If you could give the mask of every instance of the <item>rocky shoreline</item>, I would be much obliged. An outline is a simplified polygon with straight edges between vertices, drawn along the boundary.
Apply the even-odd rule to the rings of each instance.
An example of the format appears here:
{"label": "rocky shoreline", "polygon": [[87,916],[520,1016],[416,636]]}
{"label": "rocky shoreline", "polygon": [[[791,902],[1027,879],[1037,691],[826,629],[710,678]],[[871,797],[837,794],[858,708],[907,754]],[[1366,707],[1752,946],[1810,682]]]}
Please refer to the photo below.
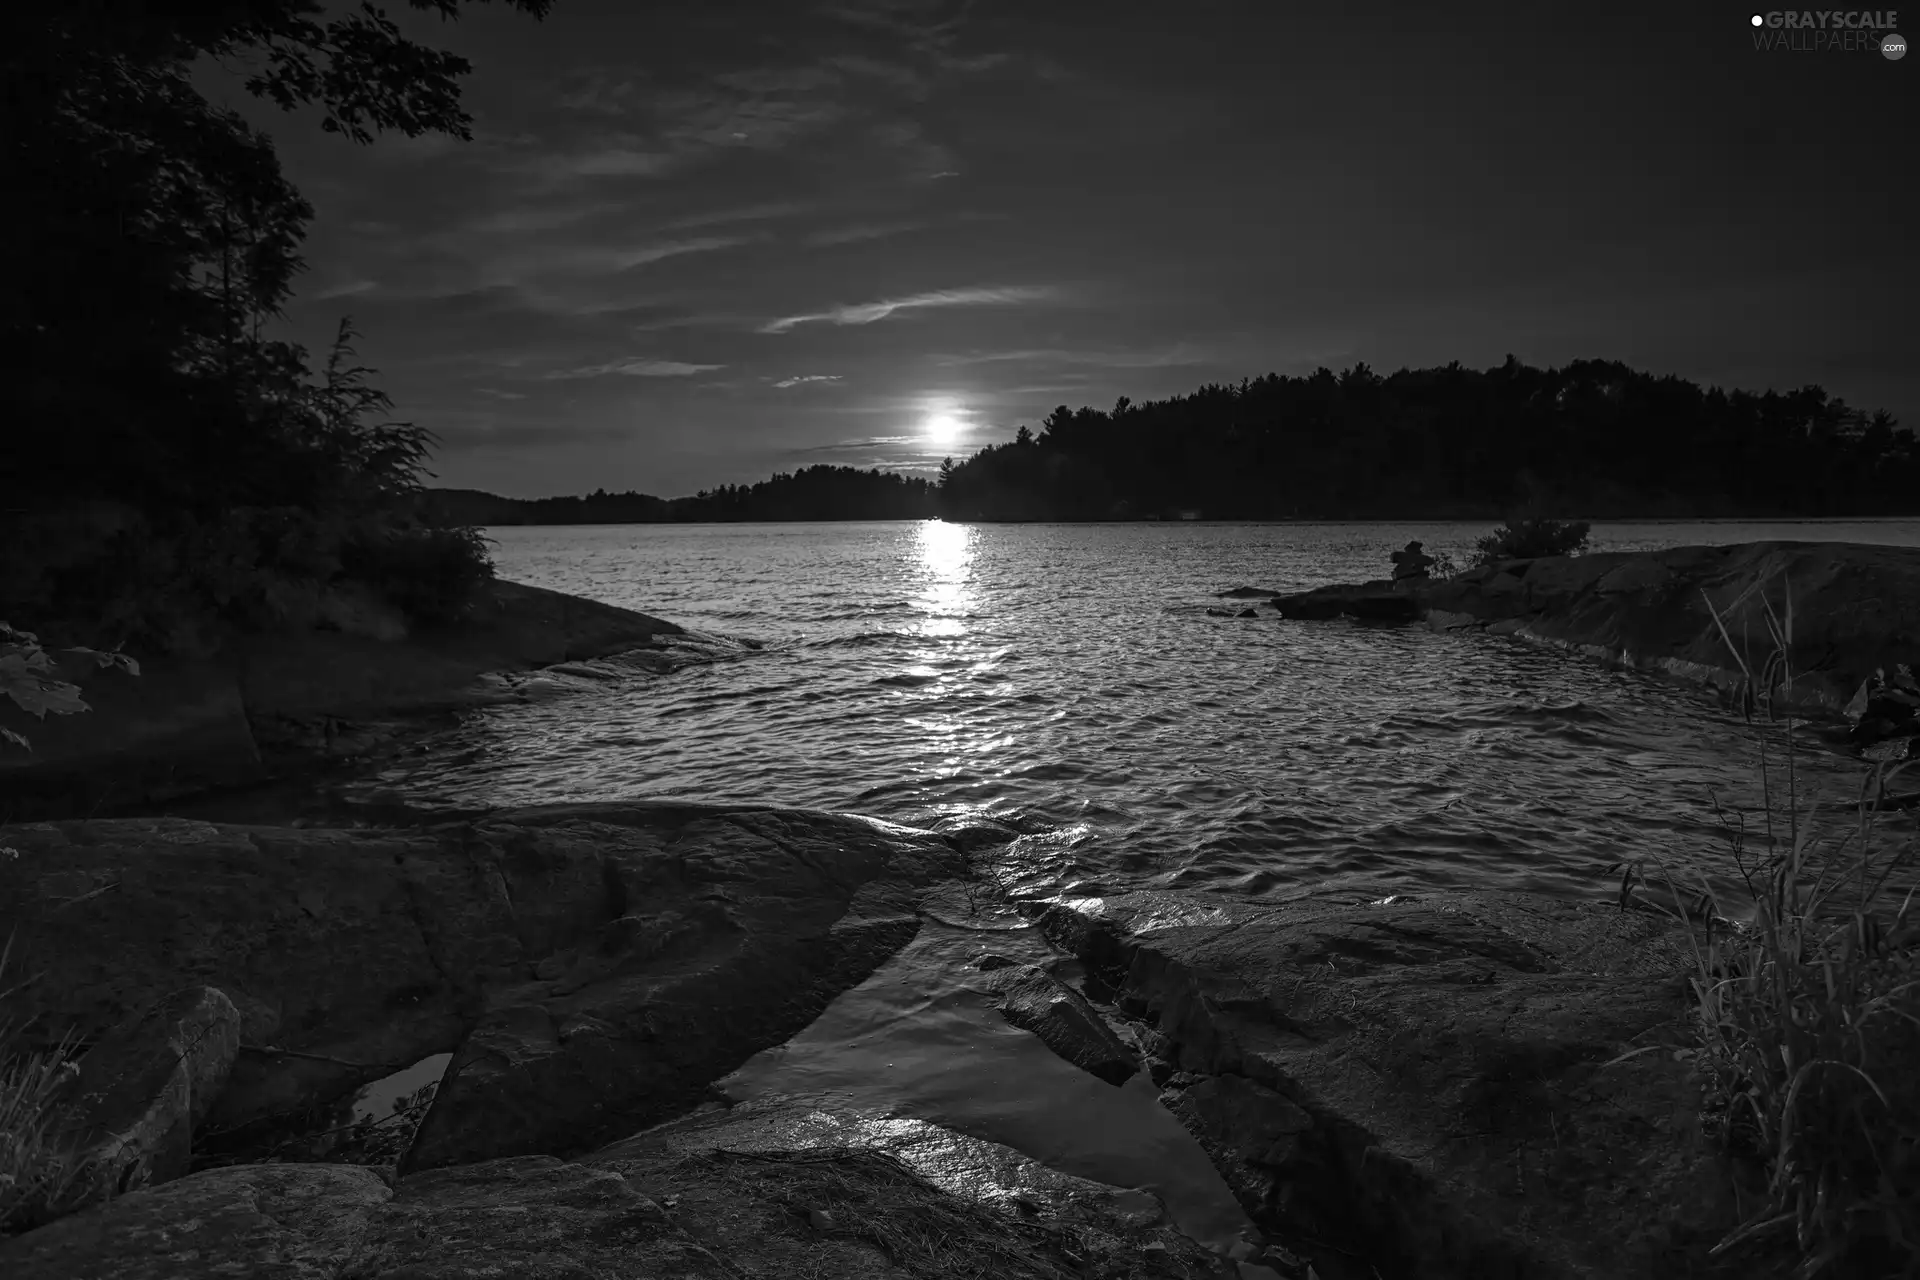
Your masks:
{"label": "rocky shoreline", "polygon": [[[982,960],[1004,1017],[1110,1088],[1145,1068],[1260,1231],[1237,1258],[1215,1258],[1173,1230],[1152,1194],[1049,1176],[1003,1148],[954,1158],[961,1136],[776,1101],[730,1105],[710,1087],[747,1058],[790,1038],[913,937],[939,891],[979,883],[963,850],[983,833],[918,831],[841,815],[763,808],[638,803],[541,807],[410,827],[329,832],[142,819],[12,825],[0,837],[19,854],[0,865],[0,920],[36,959],[36,979],[5,1003],[17,1026],[91,1041],[87,1135],[119,1197],[0,1245],[0,1265],[12,1276],[222,1275],[284,1253],[287,1276],[464,1275],[417,1267],[449,1239],[539,1268],[609,1266],[604,1275],[775,1275],[754,1251],[770,1240],[823,1275],[967,1275],[952,1259],[929,1271],[867,1234],[839,1232],[795,1211],[832,1161],[848,1222],[893,1197],[960,1221],[1025,1225],[1038,1253],[1002,1256],[991,1274],[1234,1275],[1379,1275],[1651,1275],[1723,1217],[1690,1115],[1675,927],[1649,911],[1464,895],[1243,905],[1209,895],[1150,894],[1017,905],[1087,976],[1076,988],[1031,965]],[[330,1101],[436,1051],[454,1054],[447,1076],[398,1168],[252,1163],[188,1173],[194,1154]],[[937,1153],[917,1167],[999,1169],[942,1186],[916,1170],[916,1143]],[[550,1203],[574,1216],[565,1235],[513,1226]],[[712,1224],[762,1212],[780,1187],[789,1207],[739,1236]],[[133,1071],[164,1054],[178,1070]]]}
{"label": "rocky shoreline", "polygon": [[233,638],[209,654],[191,657],[139,655],[140,675],[69,658],[60,663],[59,677],[79,685],[90,712],[38,720],[0,698],[0,725],[30,737],[33,754],[0,753],[0,815],[10,819],[139,812],[180,798],[310,776],[331,763],[374,757],[400,749],[423,724],[466,709],[557,694],[608,680],[658,675],[751,652],[756,643],[698,632],[643,614],[523,584],[496,581],[471,618],[457,627],[411,633],[390,609],[336,612],[328,626]]}
{"label": "rocky shoreline", "polygon": [[1784,622],[1791,600],[1793,683],[1772,688],[1778,709],[1851,721],[1856,746],[1920,735],[1914,714],[1920,699],[1902,694],[1900,668],[1920,661],[1920,549],[1847,543],[1761,542],[1520,560],[1468,570],[1449,580],[1381,581],[1272,596],[1268,603],[1284,618],[1315,621],[1343,617],[1374,623],[1422,623],[1436,631],[1482,631],[1737,694],[1746,680],[1729,639],[1758,678],[1766,673],[1771,648],[1767,609]]}
{"label": "rocky shoreline", "polygon": [[[0,998],[0,1018],[26,1046],[76,1037],[84,1050],[68,1135],[93,1161],[76,1212],[0,1243],[0,1273],[28,1280],[249,1275],[365,1280],[505,1273],[650,1277],[1308,1277],[1672,1277],[1720,1274],[1706,1250],[1739,1220],[1743,1178],[1703,1137],[1688,1023],[1685,925],[1632,899],[1581,905],[1519,895],[1308,893],[1278,904],[1172,891],[1004,902],[986,870],[1011,833],[992,824],[923,831],[849,815],[758,806],[615,801],[435,815],[335,830],[132,817],[0,825],[0,924],[33,972]],[[753,1056],[782,1045],[955,915],[1013,917],[1054,959],[981,950],[970,990],[1100,1090],[1150,1085],[1216,1168],[1251,1227],[1224,1253],[1201,1247],[1151,1188],[1093,1182],[944,1126],[804,1097],[739,1097],[724,1082]],[[112,760],[123,796],[308,766],[352,725],[405,725],[411,716],[520,695],[525,679],[595,679],[595,660],[663,670],[740,651],[654,619],[503,583],[494,617],[466,634],[414,640],[320,633],[239,664],[178,674],[174,700],[122,701],[94,686],[103,724],[140,732],[54,741],[40,783]],[[1792,581],[1806,705],[1841,711],[1874,672],[1914,651],[1920,552],[1808,543],[1512,563],[1410,588],[1381,583],[1270,598],[1281,615],[1480,628],[1725,686],[1705,592],[1737,635],[1753,633],[1762,585]],[[273,1139],[415,1063],[444,1053],[452,1062],[398,1159],[379,1165],[269,1160]],[[172,750],[199,770],[140,771]]]}

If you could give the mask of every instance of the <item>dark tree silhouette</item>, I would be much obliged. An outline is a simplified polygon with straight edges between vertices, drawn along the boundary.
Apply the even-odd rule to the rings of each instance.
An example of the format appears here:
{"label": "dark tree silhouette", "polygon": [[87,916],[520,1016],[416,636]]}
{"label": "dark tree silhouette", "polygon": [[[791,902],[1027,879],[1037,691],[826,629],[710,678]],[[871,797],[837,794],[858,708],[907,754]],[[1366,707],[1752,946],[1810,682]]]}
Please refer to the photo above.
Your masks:
{"label": "dark tree silhouette", "polygon": [[[304,350],[261,336],[291,291],[310,207],[284,178],[269,140],[192,87],[191,68],[200,57],[257,59],[248,90],[282,106],[319,105],[324,128],[363,143],[380,131],[469,133],[456,84],[467,63],[408,40],[372,4],[328,21],[312,0],[74,0],[56,5],[8,6],[0,22],[0,136],[14,183],[1,207],[0,414],[9,424],[9,466],[24,482],[7,485],[5,546],[0,549],[0,607],[42,618],[59,601],[76,620],[127,591],[154,588],[155,565],[128,562],[133,551],[168,559],[177,577],[214,542],[226,556],[270,568],[278,551],[254,525],[301,524],[338,544],[357,520],[362,543],[387,537],[366,524],[367,508],[415,488],[430,437],[360,417],[386,409],[376,392],[343,401],[338,379],[313,381]],[[454,0],[411,0],[413,8],[455,16]],[[509,0],[512,7],[540,17],[550,0]],[[304,568],[327,573],[339,557],[330,552]],[[235,593],[222,586],[208,603],[225,610]],[[354,494],[363,509],[340,508]]]}
{"label": "dark tree silhouette", "polygon": [[1137,405],[1122,397],[1111,412],[1059,406],[1042,420],[1037,437],[1026,432],[942,470],[940,508],[953,519],[1168,519],[1193,511],[1211,518],[1489,518],[1507,515],[1663,516],[1912,514],[1920,510],[1920,455],[1912,435],[1883,412],[1864,414],[1817,386],[1759,395],[1639,372],[1613,361],[1578,361],[1561,368],[1534,368],[1512,357],[1485,372],[1450,365],[1380,376],[1364,365],[1300,377],[1267,376]]}

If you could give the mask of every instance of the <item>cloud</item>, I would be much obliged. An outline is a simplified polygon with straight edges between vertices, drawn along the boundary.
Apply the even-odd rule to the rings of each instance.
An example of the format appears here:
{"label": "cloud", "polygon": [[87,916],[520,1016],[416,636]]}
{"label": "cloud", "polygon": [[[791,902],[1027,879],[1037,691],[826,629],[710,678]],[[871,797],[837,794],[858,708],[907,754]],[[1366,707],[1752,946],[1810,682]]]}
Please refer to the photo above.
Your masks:
{"label": "cloud", "polygon": [[336,298],[363,295],[379,287],[375,281],[361,279],[345,283],[328,288],[313,295],[316,300],[328,300]]}
{"label": "cloud", "polygon": [[813,233],[805,237],[804,242],[808,247],[827,247],[888,237],[921,228],[928,225],[922,222],[901,222],[882,224],[867,224],[833,228]]}
{"label": "cloud", "polygon": [[527,396],[522,393],[486,387],[477,388],[478,394],[509,401],[525,400]]}
{"label": "cloud", "polygon": [[863,325],[879,321],[902,311],[936,307],[986,305],[1005,305],[1053,299],[1058,290],[1042,286],[1019,286],[1015,287],[980,287],[933,291],[901,298],[836,307],[824,312],[800,314],[776,319],[761,326],[760,333],[785,333],[802,323],[825,322],[839,325]]}
{"label": "cloud", "polygon": [[652,377],[685,377],[726,367],[718,364],[698,364],[675,361],[631,358],[602,364],[552,372],[545,375],[548,380],[591,378],[616,374],[629,376]]}
{"label": "cloud", "polygon": [[1143,349],[1101,350],[1021,349],[935,356],[935,363],[948,367],[990,363],[1039,363],[1095,366],[1109,368],[1158,368],[1195,366],[1215,363],[1218,357],[1187,343],[1178,343],[1168,347]]}
{"label": "cloud", "polygon": [[778,381],[773,385],[778,388],[788,388],[798,385],[812,383],[827,383],[841,381],[841,375],[823,375],[813,374],[794,376]]}

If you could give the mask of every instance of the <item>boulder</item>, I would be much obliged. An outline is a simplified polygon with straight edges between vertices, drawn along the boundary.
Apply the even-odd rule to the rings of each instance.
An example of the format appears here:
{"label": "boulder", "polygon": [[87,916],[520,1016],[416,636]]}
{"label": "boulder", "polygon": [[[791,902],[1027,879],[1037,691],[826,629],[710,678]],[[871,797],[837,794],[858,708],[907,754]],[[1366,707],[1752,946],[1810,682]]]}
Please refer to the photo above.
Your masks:
{"label": "boulder", "polygon": [[1249,586],[1241,586],[1215,593],[1217,598],[1248,599],[1272,598],[1282,594],[1274,590]]}
{"label": "boulder", "polygon": [[1116,1087],[1122,1086],[1140,1070],[1139,1057],[1122,1041],[1081,994],[1036,965],[1019,965],[1000,970],[995,985],[1000,994],[997,1007],[1009,1024],[1034,1033],[1062,1059]]}
{"label": "boulder", "polygon": [[227,1147],[439,1052],[456,1055],[409,1155],[410,1170],[508,1155],[580,1150],[697,1106],[709,1082],[800,1030],[841,991],[860,982],[916,930],[921,891],[964,870],[960,854],[941,836],[839,815],[758,807],[635,802],[522,809],[412,827],[318,830],[134,819],[0,827],[0,841],[21,854],[0,864],[0,934],[13,928],[43,976],[6,999],[0,1015],[50,1038],[70,1029],[91,1037],[192,981],[216,984],[239,1011],[240,1056],[204,1127]]}
{"label": "boulder", "polygon": [[204,1120],[228,1080],[240,1043],[240,1014],[223,992],[208,986],[194,986],[170,994],[157,1005],[115,1028],[84,1053],[73,1089],[73,1108],[66,1135],[78,1150],[95,1198],[176,1179],[189,1171],[194,1127]]}
{"label": "boulder", "polygon": [[1174,1062],[1163,1099],[1202,1142],[1257,1225],[1278,1234],[1328,1241],[1364,1256],[1384,1275],[1602,1278],[1663,1274],[1667,1255],[1732,1226],[1732,1206],[1698,1127],[1691,1066],[1662,1051],[1613,1062],[1627,1049],[1686,1042],[1683,938],[1667,920],[1646,913],[1505,895],[1443,894],[1368,904],[1310,898],[1276,906],[1151,892],[1044,907],[1041,926],[1119,991],[1123,1009],[1154,1021]]}

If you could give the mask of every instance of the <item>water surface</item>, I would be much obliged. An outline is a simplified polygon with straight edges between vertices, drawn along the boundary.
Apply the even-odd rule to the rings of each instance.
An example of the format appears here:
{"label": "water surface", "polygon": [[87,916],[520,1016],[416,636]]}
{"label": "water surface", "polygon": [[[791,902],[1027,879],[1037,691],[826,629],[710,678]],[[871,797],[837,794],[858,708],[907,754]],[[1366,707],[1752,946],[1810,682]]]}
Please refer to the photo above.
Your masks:
{"label": "water surface", "polygon": [[[1215,592],[1241,584],[1291,589],[1381,575],[1388,551],[1415,537],[1462,560],[1486,525],[1268,524],[970,525],[898,522],[861,524],[664,525],[494,529],[501,575],[768,643],[743,661],[565,692],[549,700],[480,711],[404,764],[355,785],[358,792],[465,806],[653,795],[820,806],[920,824],[951,814],[993,815],[1028,832],[1005,859],[1009,882],[1030,892],[1102,893],[1145,883],[1263,896],[1354,879],[1391,886],[1488,886],[1590,896],[1622,857],[1657,856],[1681,867],[1725,862],[1709,798],[1750,804],[1754,793],[1752,735],[1708,693],[1498,638],[1356,625],[1208,617]],[[1920,543],[1920,521],[1608,524],[1595,527],[1596,551],[1781,538]],[[1849,766],[1826,760],[1814,773],[1850,781]]]}

